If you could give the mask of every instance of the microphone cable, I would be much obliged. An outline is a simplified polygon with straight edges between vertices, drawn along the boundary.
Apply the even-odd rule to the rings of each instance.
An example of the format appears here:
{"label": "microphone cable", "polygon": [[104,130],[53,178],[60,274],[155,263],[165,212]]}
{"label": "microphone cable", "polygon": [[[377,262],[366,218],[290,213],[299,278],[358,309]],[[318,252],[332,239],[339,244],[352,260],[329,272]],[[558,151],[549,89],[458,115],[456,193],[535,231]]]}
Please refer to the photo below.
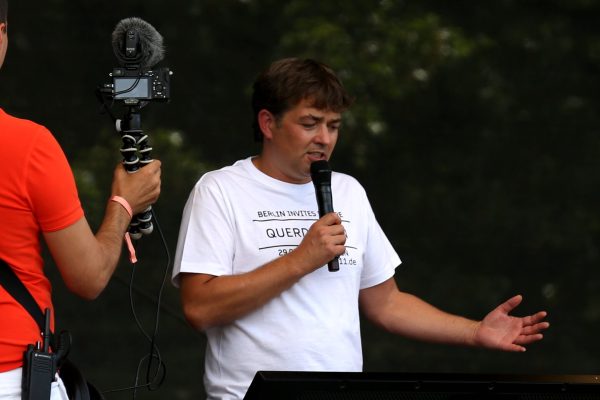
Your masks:
{"label": "microphone cable", "polygon": [[[122,154],[125,166],[139,162],[141,167],[150,160],[149,155],[152,148],[147,146],[140,126],[141,122],[140,111],[152,100],[164,101],[169,99],[169,83],[168,76],[156,75],[152,68],[164,58],[163,38],[154,27],[142,19],[134,17],[124,19],[119,22],[111,35],[113,51],[122,68],[113,70],[113,82],[97,88],[96,95],[102,106],[103,111],[109,116],[123,140]],[[137,217],[135,227],[141,222],[139,230],[129,229],[131,236],[135,239],[134,233],[139,235],[152,233],[154,224],[159,233],[167,260],[157,296],[154,324],[152,331],[146,330],[140,320],[134,299],[136,272],[136,264],[132,262],[129,286],[129,298],[131,311],[138,329],[148,342],[149,348],[147,353],[140,358],[132,386],[106,390],[101,394],[132,390],[134,400],[140,388],[146,388],[151,391],[156,390],[162,385],[166,376],[166,367],[157,344],[162,296],[172,261],[164,234],[156,218],[156,213],[153,207],[143,212],[143,219]],[[161,89],[150,93],[146,96],[135,96],[127,97],[129,93],[133,94],[143,78],[150,77],[161,85]],[[123,100],[129,111],[122,120],[116,118],[111,109],[116,100]],[[130,78],[129,87],[117,87],[116,76],[120,78]],[[145,156],[138,160],[129,159],[126,155],[130,154],[130,150],[135,150]],[[137,170],[125,168],[130,172]],[[149,222],[149,229],[145,227]],[[148,69],[148,74],[143,72]]]}
{"label": "microphone cable", "polygon": [[[114,125],[118,119],[112,111],[112,107],[114,106],[116,96],[133,91],[138,85],[142,77],[138,76],[137,75],[136,79],[130,87],[119,92],[111,93],[111,89],[104,88],[99,86],[95,89],[94,93],[100,104],[100,114],[107,114],[111,120]],[[147,101],[140,101],[138,105],[140,110],[147,106],[150,103]],[[111,99],[110,103],[106,101],[109,96]],[[106,95],[110,92],[110,96]]]}
{"label": "microphone cable", "polygon": [[129,88],[119,91],[117,91],[112,95],[116,98],[120,95],[131,92],[132,91],[136,88],[141,80],[142,68],[138,66],[135,80],[131,85]]}
{"label": "microphone cable", "polygon": [[[149,334],[143,326],[136,311],[133,294],[136,268],[136,264],[132,262],[132,268],[129,289],[130,306],[134,319],[139,330],[149,343],[149,352],[140,358],[136,371],[134,382],[132,386],[118,388],[102,391],[101,394],[127,391],[132,390],[134,400],[137,395],[138,389],[146,388],[150,391],[158,390],[166,378],[166,365],[163,360],[156,342],[158,337],[160,312],[162,300],[162,296],[170,267],[171,263],[171,257],[165,237],[157,218],[154,206],[151,211],[154,222],[162,243],[167,259],[157,297],[153,334]],[[144,380],[140,384],[140,376],[144,363],[147,363]]]}

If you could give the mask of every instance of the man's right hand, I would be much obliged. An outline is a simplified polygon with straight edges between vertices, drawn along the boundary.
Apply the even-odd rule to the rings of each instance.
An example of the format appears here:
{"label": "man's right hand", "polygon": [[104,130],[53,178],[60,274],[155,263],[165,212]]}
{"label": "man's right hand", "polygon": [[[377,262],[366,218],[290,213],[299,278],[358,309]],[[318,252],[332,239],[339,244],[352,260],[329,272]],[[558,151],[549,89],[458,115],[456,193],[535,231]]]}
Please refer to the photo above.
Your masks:
{"label": "man's right hand", "polygon": [[114,172],[111,197],[116,195],[125,198],[129,203],[132,208],[134,215],[142,212],[157,201],[160,193],[161,181],[161,162],[158,160],[154,160],[134,173],[128,173],[125,169],[122,164],[117,165]]}
{"label": "man's right hand", "polygon": [[337,256],[342,255],[345,251],[346,232],[342,224],[341,219],[337,213],[333,212],[325,215],[312,225],[300,244],[291,254],[299,257],[307,266],[312,267],[311,271],[316,269],[326,264]]}

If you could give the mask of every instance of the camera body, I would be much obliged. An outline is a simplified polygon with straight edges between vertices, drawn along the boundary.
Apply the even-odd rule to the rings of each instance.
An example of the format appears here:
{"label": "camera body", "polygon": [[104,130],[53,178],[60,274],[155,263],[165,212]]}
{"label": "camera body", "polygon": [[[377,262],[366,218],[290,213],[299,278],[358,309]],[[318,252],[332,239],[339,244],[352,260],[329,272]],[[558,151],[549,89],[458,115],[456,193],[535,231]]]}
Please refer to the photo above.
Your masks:
{"label": "camera body", "polygon": [[137,68],[133,69],[125,67],[114,68],[111,74],[114,83],[104,86],[110,90],[109,96],[113,99],[122,101],[126,104],[136,104],[142,101],[160,101],[165,102],[170,100],[170,77],[172,73],[167,67],[143,70]]}

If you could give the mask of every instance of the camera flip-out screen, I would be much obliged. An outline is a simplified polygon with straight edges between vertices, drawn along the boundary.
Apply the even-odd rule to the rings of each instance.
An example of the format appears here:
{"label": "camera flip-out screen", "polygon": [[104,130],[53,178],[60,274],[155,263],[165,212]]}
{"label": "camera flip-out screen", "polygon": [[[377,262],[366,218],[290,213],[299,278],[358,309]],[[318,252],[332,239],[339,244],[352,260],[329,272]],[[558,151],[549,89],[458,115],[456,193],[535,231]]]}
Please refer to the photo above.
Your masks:
{"label": "camera flip-out screen", "polygon": [[150,99],[152,98],[150,90],[151,85],[150,82],[150,78],[142,76],[143,77],[114,77],[114,87],[115,99],[125,99],[129,98],[134,99]]}

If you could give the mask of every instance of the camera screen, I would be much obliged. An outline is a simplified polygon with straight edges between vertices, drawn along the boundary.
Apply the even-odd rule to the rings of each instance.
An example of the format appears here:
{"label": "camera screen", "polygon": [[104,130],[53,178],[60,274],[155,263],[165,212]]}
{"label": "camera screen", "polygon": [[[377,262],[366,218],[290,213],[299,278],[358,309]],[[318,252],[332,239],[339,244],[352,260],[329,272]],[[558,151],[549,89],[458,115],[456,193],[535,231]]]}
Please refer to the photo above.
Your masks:
{"label": "camera screen", "polygon": [[114,77],[114,87],[115,99],[125,99],[129,98],[146,99],[150,99],[150,81],[149,77],[139,77],[139,81],[137,77]]}

